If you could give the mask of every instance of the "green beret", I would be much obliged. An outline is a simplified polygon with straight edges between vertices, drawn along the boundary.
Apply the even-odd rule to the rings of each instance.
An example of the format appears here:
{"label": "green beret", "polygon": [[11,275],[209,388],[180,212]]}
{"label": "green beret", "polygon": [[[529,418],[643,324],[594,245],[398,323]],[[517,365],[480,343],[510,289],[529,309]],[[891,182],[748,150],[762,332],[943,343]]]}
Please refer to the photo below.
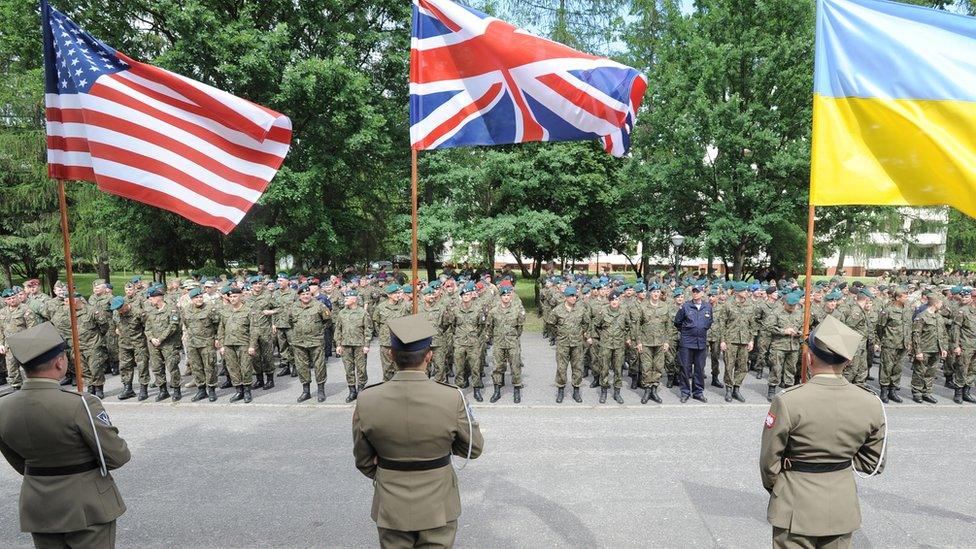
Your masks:
{"label": "green beret", "polygon": [[789,305],[796,305],[800,303],[801,297],[795,294],[789,294],[786,298],[786,303]]}
{"label": "green beret", "polygon": [[400,286],[396,284],[390,284],[386,289],[386,293],[388,294],[392,294],[397,292],[401,290]]}

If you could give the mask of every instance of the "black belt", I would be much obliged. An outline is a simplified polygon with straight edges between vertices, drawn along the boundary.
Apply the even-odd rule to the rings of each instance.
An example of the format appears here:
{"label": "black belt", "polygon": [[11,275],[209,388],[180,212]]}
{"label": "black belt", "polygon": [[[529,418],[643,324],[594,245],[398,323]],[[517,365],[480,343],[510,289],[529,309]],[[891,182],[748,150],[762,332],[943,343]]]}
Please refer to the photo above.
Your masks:
{"label": "black belt", "polygon": [[421,461],[395,461],[379,458],[377,463],[378,467],[390,470],[403,471],[423,471],[437,469],[449,465],[451,461],[451,456],[447,455],[433,460]]}
{"label": "black belt", "polygon": [[851,467],[851,461],[840,462],[824,463],[805,462],[793,460],[786,458],[783,461],[783,469],[787,471],[791,471],[809,473],[823,473],[841,471]]}
{"label": "black belt", "polygon": [[86,463],[56,467],[39,467],[25,466],[24,475],[35,476],[52,476],[69,475],[81,473],[100,468],[98,461],[93,461]]}

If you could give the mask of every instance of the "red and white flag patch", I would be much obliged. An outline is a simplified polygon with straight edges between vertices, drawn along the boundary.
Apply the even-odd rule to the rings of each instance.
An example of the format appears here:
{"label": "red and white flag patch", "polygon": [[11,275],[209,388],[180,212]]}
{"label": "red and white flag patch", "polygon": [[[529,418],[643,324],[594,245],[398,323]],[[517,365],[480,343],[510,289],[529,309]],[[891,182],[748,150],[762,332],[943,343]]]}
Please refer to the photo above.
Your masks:
{"label": "red and white flag patch", "polygon": [[769,411],[765,420],[765,428],[770,429],[775,425],[776,418],[775,414],[771,411]]}

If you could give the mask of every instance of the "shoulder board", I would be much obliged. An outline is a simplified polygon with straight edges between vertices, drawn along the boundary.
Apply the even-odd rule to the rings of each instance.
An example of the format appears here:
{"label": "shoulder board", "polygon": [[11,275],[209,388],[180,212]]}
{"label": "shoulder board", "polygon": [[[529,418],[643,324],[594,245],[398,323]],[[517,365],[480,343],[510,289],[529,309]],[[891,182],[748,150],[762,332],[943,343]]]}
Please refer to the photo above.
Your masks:
{"label": "shoulder board", "polygon": [[70,394],[74,396],[82,396],[83,394],[84,393],[79,393],[75,388],[71,388],[71,386],[61,386],[63,387],[59,387],[60,391]]}
{"label": "shoulder board", "polygon": [[783,389],[780,394],[784,394],[798,389],[806,385],[801,383],[801,384],[796,385]]}
{"label": "shoulder board", "polygon": [[871,394],[872,395],[877,396],[877,394],[871,387],[866,384],[851,384]]}
{"label": "shoulder board", "polygon": [[364,390],[381,385],[385,383],[386,382],[379,382],[377,383],[365,386],[362,390]]}
{"label": "shoulder board", "polygon": [[432,379],[436,383],[452,389],[457,389],[459,388],[455,385],[447,382],[443,382]]}

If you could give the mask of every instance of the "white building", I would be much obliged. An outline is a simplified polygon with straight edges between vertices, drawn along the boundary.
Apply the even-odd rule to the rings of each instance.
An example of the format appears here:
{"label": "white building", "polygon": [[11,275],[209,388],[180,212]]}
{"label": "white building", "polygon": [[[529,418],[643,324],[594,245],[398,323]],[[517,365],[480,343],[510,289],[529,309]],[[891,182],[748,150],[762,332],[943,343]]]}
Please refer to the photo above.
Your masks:
{"label": "white building", "polygon": [[[869,234],[867,242],[855,246],[845,259],[844,270],[849,276],[861,276],[878,274],[883,271],[905,269],[911,271],[944,269],[948,222],[948,208],[926,208],[904,207],[898,209],[900,217],[894,219],[892,225],[879,232]],[[823,259],[821,266],[827,268],[828,275],[835,273],[838,256],[836,252],[833,256]]]}

